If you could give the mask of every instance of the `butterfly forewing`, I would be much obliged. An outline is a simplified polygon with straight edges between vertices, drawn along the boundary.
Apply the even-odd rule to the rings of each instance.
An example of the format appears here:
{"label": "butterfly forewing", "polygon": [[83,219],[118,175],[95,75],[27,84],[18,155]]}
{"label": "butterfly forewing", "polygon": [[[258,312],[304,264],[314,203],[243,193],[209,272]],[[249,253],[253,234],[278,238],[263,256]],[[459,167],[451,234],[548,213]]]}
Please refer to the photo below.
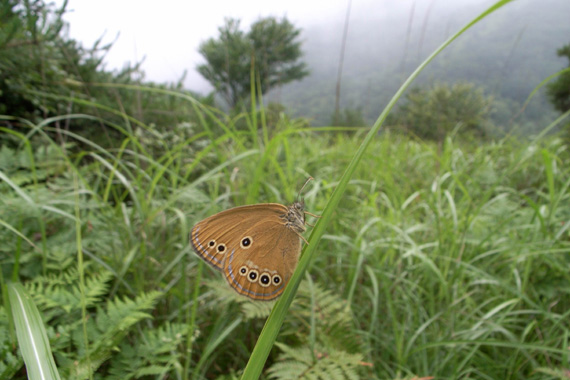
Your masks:
{"label": "butterfly forewing", "polygon": [[222,264],[225,253],[223,250],[222,246],[218,247],[216,238],[220,233],[221,228],[210,222],[209,218],[194,226],[191,233],[191,243],[194,250],[203,260],[218,270],[222,270]]}

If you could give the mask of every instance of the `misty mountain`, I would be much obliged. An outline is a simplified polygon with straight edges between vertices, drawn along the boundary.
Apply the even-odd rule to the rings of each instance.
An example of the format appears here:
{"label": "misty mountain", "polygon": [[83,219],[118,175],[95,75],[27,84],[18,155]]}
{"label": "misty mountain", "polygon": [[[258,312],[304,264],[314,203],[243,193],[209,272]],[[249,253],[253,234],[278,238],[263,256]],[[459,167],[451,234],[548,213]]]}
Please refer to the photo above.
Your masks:
{"label": "misty mountain", "polygon": [[[570,42],[570,0],[520,0],[509,4],[486,18],[455,41],[429,65],[416,81],[417,86],[438,82],[468,81],[482,87],[486,95],[494,96],[497,106],[493,114],[496,124],[506,123],[517,112],[529,94],[543,79],[567,66],[567,61],[555,55],[557,49]],[[485,8],[473,2],[459,1],[448,4],[434,0],[389,4],[374,15],[361,13],[367,9],[353,10],[350,18],[341,83],[341,107],[360,109],[367,121],[373,122],[397,89],[414,69],[437,47]],[[333,25],[314,25],[303,29],[305,57],[312,73],[302,81],[290,84],[271,92],[267,99],[284,104],[293,115],[311,118],[313,125],[329,125],[334,109],[336,84],[343,27],[343,20]],[[534,125],[533,129],[540,129],[553,119],[554,112],[542,92],[527,108],[520,122]]]}

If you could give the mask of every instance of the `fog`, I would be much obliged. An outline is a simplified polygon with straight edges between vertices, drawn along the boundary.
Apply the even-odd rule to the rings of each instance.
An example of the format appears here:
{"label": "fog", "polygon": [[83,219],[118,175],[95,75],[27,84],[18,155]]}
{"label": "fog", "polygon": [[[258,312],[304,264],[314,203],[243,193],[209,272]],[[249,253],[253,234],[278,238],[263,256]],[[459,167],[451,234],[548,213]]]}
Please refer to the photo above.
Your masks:
{"label": "fog", "polygon": [[[286,17],[302,30],[303,49],[311,74],[303,80],[272,91],[265,100],[283,103],[293,115],[309,117],[316,125],[326,124],[332,114],[343,30],[349,3],[350,13],[342,79],[341,106],[361,109],[367,120],[372,121],[406,77],[442,42],[495,2],[488,0],[403,0],[303,1],[299,0],[234,2],[229,0],[195,3],[179,0],[156,3],[127,0],[116,2],[105,0],[97,2],[70,0],[65,18],[70,24],[69,35],[89,47],[103,35],[102,42],[115,42],[105,59],[106,69],[119,69],[129,62],[134,63],[143,60],[144,79],[156,82],[176,82],[187,72],[183,84],[188,89],[205,95],[213,89],[194,69],[204,61],[197,51],[201,42],[217,35],[226,17],[240,18],[243,31],[259,18],[269,16]],[[556,56],[556,49],[570,42],[570,0],[516,0],[490,15],[458,39],[436,59],[420,77],[417,83],[468,81],[484,88],[487,94],[506,99],[503,119],[508,119],[542,80],[567,65],[565,60]],[[542,94],[535,103],[528,108],[528,112],[549,117],[550,108]]]}
{"label": "fog", "polygon": [[[318,46],[324,37],[327,49],[333,49],[332,53],[338,55],[342,30],[349,2],[345,0],[311,1],[294,0],[278,1],[253,1],[237,2],[229,0],[196,3],[180,0],[165,1],[160,3],[144,1],[124,0],[120,2],[105,0],[95,2],[75,0],[70,0],[64,18],[70,23],[69,36],[81,42],[88,48],[101,37],[103,43],[113,42],[113,46],[105,59],[106,69],[120,69],[128,63],[143,61],[142,68],[145,72],[147,80],[158,82],[175,82],[187,71],[184,83],[188,89],[204,93],[210,91],[212,87],[194,70],[203,60],[197,51],[200,43],[211,37],[217,37],[218,29],[224,22],[224,17],[240,18],[243,30],[248,30],[249,25],[261,17],[274,16],[280,17],[285,16],[304,32],[301,39],[311,46]],[[447,14],[451,16],[463,8],[471,8],[473,16],[493,3],[487,0],[383,0],[379,1],[363,0],[353,0],[351,4],[349,37],[358,36],[358,40],[351,38],[350,48],[358,52],[363,44],[378,44],[385,39],[394,39],[393,43],[402,43],[402,31],[406,30],[411,12],[414,12],[415,23],[429,22],[430,15]],[[372,29],[369,34],[354,28],[368,24]],[[392,31],[386,31],[387,24],[396,28]],[[379,36],[377,32],[382,30],[386,32]]]}

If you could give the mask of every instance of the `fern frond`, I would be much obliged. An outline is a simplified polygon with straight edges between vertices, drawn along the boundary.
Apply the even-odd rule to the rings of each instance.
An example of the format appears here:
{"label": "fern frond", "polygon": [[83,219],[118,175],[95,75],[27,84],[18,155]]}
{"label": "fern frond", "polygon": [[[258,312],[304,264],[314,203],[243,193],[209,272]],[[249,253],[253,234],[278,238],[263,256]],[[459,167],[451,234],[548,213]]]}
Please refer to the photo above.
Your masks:
{"label": "fern frond", "polygon": [[[67,372],[67,377],[80,378],[91,371],[95,371],[100,365],[111,357],[113,352],[136,323],[151,317],[148,313],[162,294],[158,292],[149,292],[132,299],[125,298],[108,301],[105,309],[98,307],[95,316],[87,321],[87,331],[89,338],[89,356],[86,352],[81,323],[77,323],[66,332],[70,335],[65,339],[70,339],[72,345],[76,347],[74,358],[69,357],[63,370]],[[92,364],[90,369],[88,363]]]}
{"label": "fern frond", "polygon": [[139,343],[135,348],[128,342],[121,343],[119,354],[111,359],[110,375],[107,379],[126,379],[137,378],[149,375],[158,375],[162,378],[176,367],[181,368],[182,366],[179,361],[179,354],[175,354],[178,346],[184,342],[187,328],[185,324],[165,324],[157,329],[147,330],[143,330],[143,336],[138,339]]}
{"label": "fern frond", "polygon": [[300,286],[298,296],[295,303],[295,307],[299,315],[306,318],[311,316],[311,298],[314,297],[316,317],[320,320],[326,322],[327,326],[331,326],[339,324],[348,325],[352,322],[352,315],[346,302],[337,294],[329,290],[323,288],[317,284],[312,285],[312,293],[308,286]]}
{"label": "fern frond", "polygon": [[[118,334],[122,336],[126,330],[136,323],[143,319],[152,318],[147,312],[153,308],[155,303],[162,294],[157,291],[141,294],[133,300],[125,297],[122,301],[118,296],[116,299],[107,301],[107,310],[98,308],[96,319],[96,323],[97,327],[102,334],[99,343],[107,346],[109,341],[116,341],[114,337]],[[93,346],[94,351],[98,345]]]}
{"label": "fern frond", "polygon": [[311,379],[324,379],[339,380],[352,379],[356,380],[360,378],[358,373],[362,360],[362,355],[358,354],[352,354],[339,350],[330,350],[326,351],[321,347],[316,347],[316,352],[311,352],[310,346],[305,346],[297,348],[293,348],[280,343],[275,343],[283,352],[278,358],[278,360],[268,371],[269,378],[276,379],[290,379],[294,378]]}
{"label": "fern frond", "polygon": [[[349,306],[339,295],[316,284],[311,287],[307,286],[301,286],[296,299],[292,305],[290,314],[287,317],[288,325],[298,329],[294,332],[302,341],[304,336],[308,336],[311,326],[310,321],[313,312],[316,320],[316,335],[319,342],[326,347],[334,347],[349,352],[356,353],[362,351],[362,345],[359,337],[354,333],[353,320],[353,316]],[[311,310],[313,296],[315,309]],[[299,329],[299,324],[307,329]]]}
{"label": "fern frond", "polygon": [[268,317],[274,305],[274,302],[269,302],[249,301],[240,303],[240,308],[243,315],[246,320],[255,319],[264,319]]}
{"label": "fern frond", "polygon": [[[38,276],[32,281],[26,284],[26,289],[33,297],[36,304],[40,308],[61,309],[68,313],[81,310],[81,294],[78,283],[79,279],[76,268],[72,268],[66,271],[57,273],[52,273],[45,276]],[[85,301],[88,308],[100,302],[102,296],[107,292],[112,275],[110,272],[101,272],[86,277],[85,282]],[[51,309],[50,314],[56,314]]]}

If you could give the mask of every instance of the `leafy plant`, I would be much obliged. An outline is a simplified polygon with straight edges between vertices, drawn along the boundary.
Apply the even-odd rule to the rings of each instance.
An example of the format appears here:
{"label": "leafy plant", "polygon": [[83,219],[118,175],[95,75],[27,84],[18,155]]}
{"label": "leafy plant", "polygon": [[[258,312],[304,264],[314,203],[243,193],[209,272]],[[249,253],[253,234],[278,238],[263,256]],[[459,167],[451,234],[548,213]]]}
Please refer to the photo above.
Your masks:
{"label": "leafy plant", "polygon": [[183,344],[187,327],[183,324],[170,324],[168,323],[155,329],[143,330],[139,343],[135,346],[130,342],[123,340],[119,347],[119,353],[112,360],[110,369],[108,379],[126,379],[141,378],[152,375],[161,377],[166,375],[181,367],[181,356],[179,352],[179,346]]}
{"label": "leafy plant", "polygon": [[251,27],[250,31],[246,34],[239,29],[240,20],[226,18],[225,25],[219,28],[219,39],[211,38],[200,45],[199,52],[208,62],[197,67],[198,72],[213,85],[217,92],[222,95],[227,103],[232,107],[249,97],[251,85],[250,80],[250,73],[252,69],[259,75],[262,94],[273,88],[300,79],[308,75],[306,64],[300,61],[302,55],[301,44],[298,40],[301,31],[285,18],[278,20],[273,17],[258,19]]}
{"label": "leafy plant", "polygon": [[487,119],[493,102],[492,98],[484,96],[482,89],[475,89],[474,85],[466,83],[457,83],[452,85],[437,84],[428,89],[415,88],[405,95],[406,103],[399,107],[394,115],[389,119],[396,129],[401,128],[405,131],[426,139],[441,141],[449,134],[458,129],[460,134],[472,136],[478,139],[486,137],[491,129]]}
{"label": "leafy plant", "polygon": [[275,343],[283,352],[278,358],[276,363],[268,370],[269,378],[278,379],[291,379],[295,378],[320,379],[335,379],[344,380],[348,379],[355,380],[360,379],[358,368],[362,363],[362,356],[357,354],[349,354],[343,351],[331,350],[324,349],[323,347],[315,347],[315,351],[308,347],[291,348],[279,343]]}
{"label": "leafy plant", "polygon": [[[563,73],[554,81],[548,84],[547,89],[547,93],[551,102],[558,111],[565,112],[570,109],[570,72],[568,71]],[[560,57],[564,57],[568,58],[570,67],[570,43],[557,50],[557,55]]]}

